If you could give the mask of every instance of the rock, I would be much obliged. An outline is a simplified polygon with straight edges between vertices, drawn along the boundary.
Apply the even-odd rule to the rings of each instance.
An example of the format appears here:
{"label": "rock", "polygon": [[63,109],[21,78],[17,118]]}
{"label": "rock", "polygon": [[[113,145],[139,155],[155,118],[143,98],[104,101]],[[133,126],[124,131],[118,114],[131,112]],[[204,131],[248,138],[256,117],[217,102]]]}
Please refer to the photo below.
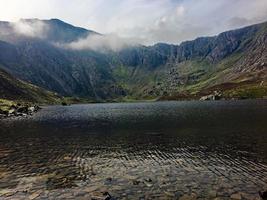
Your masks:
{"label": "rock", "polygon": [[148,187],[152,187],[153,185],[153,184],[146,182],[143,183]]}
{"label": "rock", "polygon": [[212,100],[213,99],[213,95],[205,95],[207,96],[203,96],[199,99],[202,101]]}
{"label": "rock", "polygon": [[215,198],[217,196],[217,192],[215,190],[211,190],[211,192],[210,190],[208,194],[210,198]]}
{"label": "rock", "polygon": [[33,106],[28,108],[28,112],[32,112],[31,113],[35,112],[35,107]]}
{"label": "rock", "polygon": [[152,181],[152,179],[150,178],[146,178],[144,182],[144,184],[148,187],[152,187],[153,186]]}
{"label": "rock", "polygon": [[37,105],[35,105],[34,104],[35,112],[41,109],[42,108]]}
{"label": "rock", "polygon": [[140,181],[138,180],[133,180],[132,183],[133,181],[133,185],[139,185],[140,183]]}
{"label": "rock", "polygon": [[249,199],[254,199],[255,195],[250,194],[242,192],[240,192],[240,193],[242,197],[242,199],[251,200]]}
{"label": "rock", "polygon": [[178,199],[181,200],[196,200],[197,199],[197,195],[195,194],[188,195],[186,194],[184,195]]}
{"label": "rock", "polygon": [[236,200],[241,200],[242,198],[240,194],[238,193],[234,193],[236,194],[232,194],[230,197],[231,199]]}
{"label": "rock", "polygon": [[150,178],[146,178],[145,181],[148,182],[152,182],[152,179]]}
{"label": "rock", "polygon": [[93,194],[91,199],[94,200],[114,200],[114,199],[108,192],[105,192],[101,193],[97,193]]}
{"label": "rock", "polygon": [[93,192],[100,189],[98,188],[101,186],[96,185],[94,186],[90,186],[85,188],[84,191],[89,193]]}
{"label": "rock", "polygon": [[14,114],[16,110],[12,108],[9,110],[8,111],[8,115],[10,115]]}
{"label": "rock", "polygon": [[38,106],[34,105],[35,106],[31,106],[25,105],[26,106],[21,106],[21,104],[16,104],[18,105],[12,105],[6,110],[1,110],[0,108],[0,118],[8,117],[13,116],[25,116],[30,115],[39,110],[40,109],[42,109]]}
{"label": "rock", "polygon": [[123,177],[126,179],[131,180],[136,180],[138,178],[136,176],[132,176],[127,174]]}
{"label": "rock", "polygon": [[175,194],[167,191],[164,191],[165,194],[170,197],[175,197]]}
{"label": "rock", "polygon": [[113,178],[109,177],[105,179],[107,180],[105,181],[111,182],[113,180],[111,179]]}
{"label": "rock", "polygon": [[30,198],[28,199],[33,200],[36,199],[39,195],[40,197],[40,192],[36,192],[32,194],[28,197]]}
{"label": "rock", "polygon": [[222,96],[222,94],[220,92],[216,91],[214,91],[213,94],[207,95],[200,98],[201,101],[214,100],[220,100]]}
{"label": "rock", "polygon": [[103,195],[105,196],[105,200],[112,200],[113,199],[111,195],[107,192],[104,192]]}
{"label": "rock", "polygon": [[10,189],[1,189],[0,192],[0,196],[8,194],[14,192]]}
{"label": "rock", "polygon": [[67,160],[71,160],[71,157],[70,156],[66,156],[62,159]]}

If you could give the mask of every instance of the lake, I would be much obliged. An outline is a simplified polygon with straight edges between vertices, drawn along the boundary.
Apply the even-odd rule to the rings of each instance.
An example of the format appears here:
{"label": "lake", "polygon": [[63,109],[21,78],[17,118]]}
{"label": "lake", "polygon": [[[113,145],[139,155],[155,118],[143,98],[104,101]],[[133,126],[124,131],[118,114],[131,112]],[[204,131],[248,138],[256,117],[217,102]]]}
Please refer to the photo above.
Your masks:
{"label": "lake", "polygon": [[182,102],[115,103],[62,106],[48,106],[32,116],[21,118],[7,119],[0,121],[0,199],[130,199],[216,199],[242,198],[247,199],[259,199],[258,192],[267,190],[267,101],[261,100],[247,101],[225,101],[203,102],[196,101]]}

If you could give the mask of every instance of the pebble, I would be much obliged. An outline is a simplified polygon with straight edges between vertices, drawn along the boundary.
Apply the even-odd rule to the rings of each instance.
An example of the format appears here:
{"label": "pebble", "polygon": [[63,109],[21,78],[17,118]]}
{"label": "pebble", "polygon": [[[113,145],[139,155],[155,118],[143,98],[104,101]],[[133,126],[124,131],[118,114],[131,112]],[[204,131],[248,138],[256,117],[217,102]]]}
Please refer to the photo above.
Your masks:
{"label": "pebble", "polygon": [[240,194],[238,193],[234,194],[233,193],[230,197],[231,199],[236,200],[241,200],[242,198]]}
{"label": "pebble", "polygon": [[217,192],[215,190],[211,190],[210,192],[209,190],[208,196],[211,198],[215,198],[217,196]]}
{"label": "pebble", "polygon": [[83,190],[89,193],[93,192],[99,189],[100,186],[91,186],[87,187]]}
{"label": "pebble", "polygon": [[167,191],[163,192],[168,196],[171,197],[175,197],[175,194]]}

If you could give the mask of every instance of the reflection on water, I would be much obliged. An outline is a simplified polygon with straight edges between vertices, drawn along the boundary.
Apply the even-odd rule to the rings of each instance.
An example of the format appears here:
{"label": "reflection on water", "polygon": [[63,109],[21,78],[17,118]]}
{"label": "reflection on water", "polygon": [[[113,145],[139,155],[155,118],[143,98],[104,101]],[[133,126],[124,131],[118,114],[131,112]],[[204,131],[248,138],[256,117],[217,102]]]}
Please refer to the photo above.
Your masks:
{"label": "reflection on water", "polygon": [[0,121],[0,199],[69,199],[105,199],[107,192],[116,199],[182,199],[186,197],[190,199],[200,198],[205,199],[214,199],[218,197],[228,200],[230,196],[238,198],[249,199],[258,198],[258,190],[267,190],[267,101],[239,101],[225,102],[174,102],[107,104],[76,105],[67,107],[59,106],[46,107],[32,117]]}

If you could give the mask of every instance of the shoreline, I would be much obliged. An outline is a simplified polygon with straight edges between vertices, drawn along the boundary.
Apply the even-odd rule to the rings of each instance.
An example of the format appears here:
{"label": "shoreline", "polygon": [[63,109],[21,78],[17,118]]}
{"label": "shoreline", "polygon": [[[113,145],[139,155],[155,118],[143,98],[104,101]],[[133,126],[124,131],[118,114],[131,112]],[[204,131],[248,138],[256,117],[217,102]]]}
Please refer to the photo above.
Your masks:
{"label": "shoreline", "polygon": [[0,119],[5,119],[15,117],[23,117],[30,116],[37,112],[42,108],[36,104],[32,105],[27,104],[23,105],[19,103],[13,103],[10,105],[1,105],[0,110]]}
{"label": "shoreline", "polygon": [[[14,101],[9,101],[13,103],[12,104],[6,105],[1,105],[0,103],[0,120],[3,119],[11,118],[16,117],[24,117],[31,116],[35,113],[36,113],[42,109],[42,106],[62,106],[67,107],[73,105],[78,105],[95,104],[126,103],[149,103],[170,102],[214,102],[227,101],[231,102],[236,101],[251,101],[256,100],[267,101],[267,98],[258,98],[240,99],[236,98],[228,99],[223,98],[221,99],[212,99],[214,100],[208,99],[162,99],[142,100],[120,101],[112,101],[86,102],[84,101],[65,104],[60,103],[56,104],[42,104],[34,103],[36,104],[28,103],[23,104],[19,103],[15,103]],[[8,101],[10,100],[5,100]],[[5,107],[4,109],[2,108]]]}

